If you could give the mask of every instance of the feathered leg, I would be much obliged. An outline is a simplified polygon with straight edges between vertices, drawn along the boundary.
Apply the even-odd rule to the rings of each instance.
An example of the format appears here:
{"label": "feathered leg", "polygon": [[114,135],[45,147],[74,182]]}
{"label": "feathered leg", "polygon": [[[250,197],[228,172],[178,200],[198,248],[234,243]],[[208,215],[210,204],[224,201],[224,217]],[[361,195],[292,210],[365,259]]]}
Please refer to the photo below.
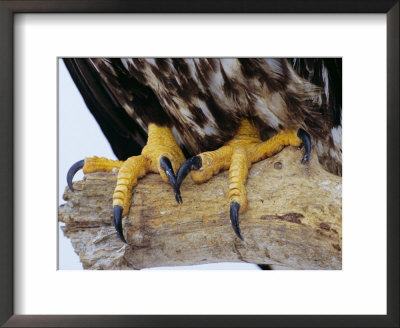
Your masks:
{"label": "feathered leg", "polygon": [[89,158],[78,162],[71,167],[67,175],[67,181],[70,188],[73,192],[72,179],[74,174],[81,168],[83,168],[84,173],[118,170],[117,184],[113,196],[114,220],[114,225],[118,234],[122,241],[126,242],[122,229],[122,218],[128,214],[130,204],[132,189],[137,183],[137,180],[149,172],[159,173],[164,181],[170,182],[174,189],[175,197],[178,203],[182,201],[175,173],[185,160],[185,158],[181,150],[175,140],[170,129],[166,127],[161,127],[154,124],[149,124],[149,130],[147,144],[142,150],[141,155],[131,157],[124,161],[118,161],[95,157]]}
{"label": "feathered leg", "polygon": [[216,151],[203,153],[188,160],[182,165],[177,174],[177,180],[179,186],[189,171],[193,180],[198,183],[205,182],[220,171],[229,168],[229,189],[230,211],[230,218],[232,226],[237,236],[243,240],[240,230],[239,223],[239,213],[241,213],[247,208],[247,201],[245,185],[247,177],[248,170],[252,163],[262,160],[279,152],[286,146],[299,146],[303,143],[305,146],[305,154],[302,161],[304,163],[308,160],[311,149],[311,143],[310,138],[304,130],[284,130],[266,141],[262,142],[258,129],[247,120],[242,120],[239,128],[233,139],[228,142],[222,147]]}

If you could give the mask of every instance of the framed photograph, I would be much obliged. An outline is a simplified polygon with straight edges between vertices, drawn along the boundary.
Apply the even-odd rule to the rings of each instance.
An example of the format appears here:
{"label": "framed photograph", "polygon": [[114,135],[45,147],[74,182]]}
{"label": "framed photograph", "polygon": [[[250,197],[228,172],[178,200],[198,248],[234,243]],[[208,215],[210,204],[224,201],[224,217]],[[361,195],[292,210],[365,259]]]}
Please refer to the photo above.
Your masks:
{"label": "framed photograph", "polygon": [[[170,324],[180,326],[202,325],[287,326],[398,326],[398,196],[398,85],[399,1],[353,1],[339,5],[334,1],[300,3],[290,0],[281,2],[245,2],[188,4],[183,2],[94,1],[89,3],[62,1],[0,1],[0,59],[2,70],[0,86],[2,119],[0,144],[4,155],[0,157],[1,177],[1,230],[0,322],[5,326],[137,326]],[[340,247],[338,270],[275,270],[269,271],[247,270],[156,270],[152,271],[116,270],[66,270],[61,261],[57,215],[58,193],[65,188],[59,178],[61,120],[67,120],[61,111],[62,99],[70,95],[60,92],[61,69],[72,71],[78,63],[75,58],[147,58],[151,68],[153,58],[276,58],[266,65],[277,65],[279,58],[339,58],[343,69],[343,241]],[[74,127],[78,118],[72,114],[66,126]],[[334,233],[335,228],[323,224],[320,231]],[[123,238],[138,238],[116,229]],[[238,240],[242,236],[239,228],[233,225]],[[129,67],[130,62],[121,60],[121,67]],[[221,67],[228,70],[230,64],[221,61]],[[302,218],[289,218],[296,224]],[[245,223],[242,232],[248,231]]]}
{"label": "framed photograph", "polygon": [[[236,270],[284,269],[301,270],[340,270],[342,266],[342,215],[341,152],[342,58],[235,58],[231,57],[193,58],[148,58],[69,58],[58,60],[59,194],[59,220],[63,223],[59,238],[59,270],[78,268],[101,270],[119,269]],[[128,178],[133,180],[131,205],[123,205],[120,188],[127,185]],[[113,213],[110,197],[119,204],[113,208],[126,208],[126,218]],[[66,250],[72,244],[75,249],[70,251],[82,266],[74,266]],[[85,171],[85,179],[74,186],[73,173],[81,173]],[[242,159],[231,160],[244,146],[250,149]],[[130,171],[131,163],[147,173],[142,176]],[[200,161],[202,165],[190,173],[187,168]],[[142,159],[163,165],[151,168]],[[232,177],[239,177],[244,183],[236,184]],[[248,167],[248,173],[238,170],[241,165]],[[96,204],[96,216],[91,213],[92,205]],[[161,177],[168,171],[166,185]],[[244,164],[255,155],[252,165]],[[293,104],[283,99],[299,99]],[[222,167],[227,161],[231,161],[230,167]],[[300,143],[306,144],[303,149],[298,149]],[[113,185],[107,182],[117,178]]]}

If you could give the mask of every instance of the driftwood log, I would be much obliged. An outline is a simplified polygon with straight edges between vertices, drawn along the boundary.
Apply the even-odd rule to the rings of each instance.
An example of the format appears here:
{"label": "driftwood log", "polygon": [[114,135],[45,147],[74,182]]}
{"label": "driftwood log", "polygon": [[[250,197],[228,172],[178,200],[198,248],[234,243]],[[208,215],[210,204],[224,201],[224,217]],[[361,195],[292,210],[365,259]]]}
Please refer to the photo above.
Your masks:
{"label": "driftwood log", "polygon": [[243,262],[278,265],[298,269],[341,269],[342,257],[342,225],[341,178],[325,171],[320,165],[314,152],[308,164],[300,164],[302,152],[293,147],[287,147],[277,155],[253,165],[249,171],[247,185],[248,208],[240,217],[240,224],[244,242],[235,236],[229,220],[228,173],[222,172],[204,184],[196,184],[188,177],[181,186],[183,204],[177,205],[170,185],[162,181],[158,174],[147,174],[134,189],[130,211],[123,223],[123,229],[128,245],[122,243],[116,235],[112,222],[112,196],[116,181],[116,173],[96,173],[86,175],[83,180],[74,183],[75,193],[66,188],[64,198],[67,202],[59,207],[59,221],[64,223],[63,232],[69,238],[85,269],[138,269],[151,267],[188,265],[219,262]]}

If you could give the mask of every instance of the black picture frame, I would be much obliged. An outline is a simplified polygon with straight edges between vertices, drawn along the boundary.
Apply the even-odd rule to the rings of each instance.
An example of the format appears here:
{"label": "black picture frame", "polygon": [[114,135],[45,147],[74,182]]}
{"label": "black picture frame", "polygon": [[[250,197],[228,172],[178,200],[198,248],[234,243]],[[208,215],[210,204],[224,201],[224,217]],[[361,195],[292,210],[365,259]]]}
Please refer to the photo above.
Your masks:
{"label": "black picture frame", "polygon": [[[91,1],[57,0],[37,0],[33,1],[3,0],[0,4],[0,148],[0,275],[0,323],[6,327],[121,327],[162,326],[189,327],[201,326],[292,327],[331,327],[335,326],[350,327],[399,327],[399,182],[399,8],[399,0],[274,0],[270,1],[252,0],[209,0],[197,1],[175,0],[140,0],[136,1],[118,0],[95,0]],[[14,169],[13,156],[14,152],[13,135],[13,28],[14,14],[19,13],[123,13],[129,13],[384,13],[387,17],[387,315],[349,315],[345,316],[335,315],[323,316],[319,315],[283,316],[278,315],[258,316],[94,316],[86,315],[14,315],[13,226],[13,183]]]}

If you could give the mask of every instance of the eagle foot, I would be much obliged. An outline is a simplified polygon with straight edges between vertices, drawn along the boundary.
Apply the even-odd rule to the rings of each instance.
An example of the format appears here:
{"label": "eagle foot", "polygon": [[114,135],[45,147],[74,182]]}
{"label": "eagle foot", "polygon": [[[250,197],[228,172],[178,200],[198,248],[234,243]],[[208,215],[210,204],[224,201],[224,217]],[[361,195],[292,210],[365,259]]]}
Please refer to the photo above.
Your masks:
{"label": "eagle foot", "polygon": [[122,241],[126,243],[123,233],[122,224],[122,218],[127,215],[130,207],[132,188],[137,184],[137,180],[145,175],[149,172],[158,173],[164,181],[170,182],[174,190],[175,198],[178,203],[182,203],[179,187],[175,173],[185,160],[184,155],[175,140],[169,128],[150,124],[147,144],[143,149],[141,154],[137,156],[133,156],[124,161],[117,161],[104,158],[95,157],[87,158],[74,164],[67,173],[67,182],[69,187],[73,192],[72,180],[75,173],[82,168],[84,173],[96,172],[103,171],[103,172],[112,171],[116,169],[118,172],[117,184],[113,196],[113,222],[118,235]]}
{"label": "eagle foot", "polygon": [[74,190],[72,181],[75,174],[82,168],[84,174],[95,172],[109,172],[115,170],[119,170],[124,161],[112,160],[102,157],[92,156],[94,157],[89,157],[79,161],[73,164],[70,168],[67,174],[67,183],[70,190],[74,192]]}
{"label": "eagle foot", "polygon": [[309,158],[311,150],[311,139],[307,132],[301,129],[295,130],[284,130],[266,141],[261,140],[258,129],[247,120],[242,120],[238,130],[233,139],[229,141],[223,146],[215,151],[202,153],[187,160],[180,168],[177,174],[178,189],[184,179],[190,172],[192,180],[198,183],[205,182],[222,170],[229,169],[229,189],[230,211],[230,218],[233,229],[238,237],[243,240],[240,230],[239,223],[239,213],[243,213],[247,206],[247,201],[245,185],[249,167],[252,163],[260,161],[279,152],[286,146],[297,146],[304,145],[305,152],[301,163],[306,163]]}

